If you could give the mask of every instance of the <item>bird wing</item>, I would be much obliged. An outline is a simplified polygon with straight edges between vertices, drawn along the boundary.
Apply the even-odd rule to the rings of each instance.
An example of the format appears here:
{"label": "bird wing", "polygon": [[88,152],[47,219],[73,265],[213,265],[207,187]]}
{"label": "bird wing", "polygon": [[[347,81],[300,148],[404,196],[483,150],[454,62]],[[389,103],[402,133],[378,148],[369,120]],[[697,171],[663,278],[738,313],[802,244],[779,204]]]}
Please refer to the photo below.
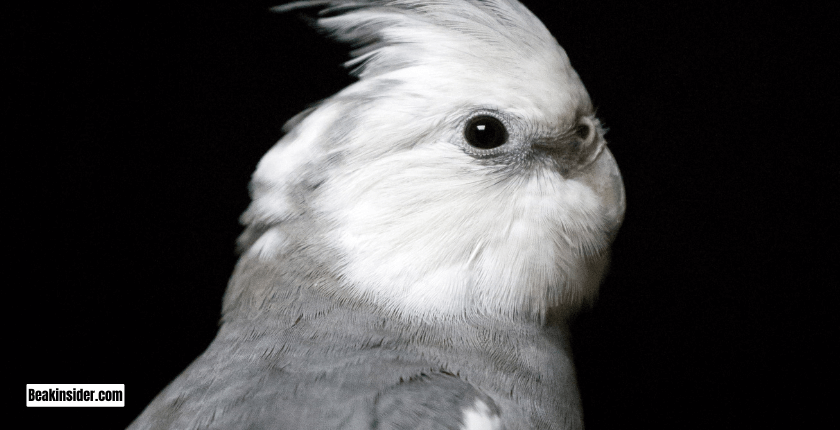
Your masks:
{"label": "bird wing", "polygon": [[[502,429],[499,409],[491,398],[469,383],[443,370],[430,370],[430,365],[415,357],[401,357],[388,351],[351,354],[339,360],[319,360],[315,357],[284,356],[282,347],[274,351],[255,351],[230,344],[231,336],[220,336],[209,349],[163,391],[131,426],[129,430],[174,429],[377,429]],[[239,349],[232,354],[228,351],[233,347]],[[261,341],[250,345],[259,348]]]}

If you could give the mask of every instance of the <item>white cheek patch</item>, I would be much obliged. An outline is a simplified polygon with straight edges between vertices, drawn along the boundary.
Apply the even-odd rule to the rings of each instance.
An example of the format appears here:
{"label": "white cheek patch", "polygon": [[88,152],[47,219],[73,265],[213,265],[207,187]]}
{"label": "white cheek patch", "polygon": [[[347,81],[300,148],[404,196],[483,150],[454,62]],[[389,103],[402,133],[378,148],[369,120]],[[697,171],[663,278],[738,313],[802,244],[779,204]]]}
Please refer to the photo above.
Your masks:
{"label": "white cheek patch", "polygon": [[330,216],[333,227],[327,236],[342,253],[340,271],[348,287],[365,296],[375,297],[388,307],[409,314],[451,316],[474,311],[495,313],[529,312],[550,307],[579,295],[573,290],[585,267],[580,262],[585,249],[597,252],[606,246],[606,238],[598,237],[599,200],[585,184],[561,178],[557,172],[545,171],[523,180],[500,184],[451,144],[438,143],[387,156],[324,186],[318,204],[321,213]]}
{"label": "white cheek patch", "polygon": [[463,410],[463,424],[460,430],[500,430],[503,428],[500,416],[499,415],[492,413],[488,405],[480,400],[476,400],[476,403],[470,408]]}

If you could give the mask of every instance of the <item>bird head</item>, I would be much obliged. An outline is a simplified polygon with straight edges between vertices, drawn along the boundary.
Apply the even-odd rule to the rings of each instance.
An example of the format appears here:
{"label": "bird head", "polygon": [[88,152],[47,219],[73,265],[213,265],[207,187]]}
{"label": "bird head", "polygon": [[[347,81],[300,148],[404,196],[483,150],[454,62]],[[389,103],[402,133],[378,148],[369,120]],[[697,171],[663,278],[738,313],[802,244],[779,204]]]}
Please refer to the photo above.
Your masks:
{"label": "bird head", "polygon": [[347,64],[359,80],[289,121],[286,135],[260,160],[251,185],[253,201],[242,219],[248,227],[239,243],[247,256],[281,264],[287,255],[305,255],[322,275],[332,276],[331,293],[375,304],[385,310],[411,318],[455,318],[477,314],[516,318],[543,317],[554,310],[573,310],[594,297],[609,260],[609,247],[621,223],[625,206],[623,182],[589,97],[563,49],[530,11],[514,0],[384,0],[334,1],[297,2],[277,8],[282,11],[308,6],[325,6],[313,25],[335,39],[353,45],[352,58]]}

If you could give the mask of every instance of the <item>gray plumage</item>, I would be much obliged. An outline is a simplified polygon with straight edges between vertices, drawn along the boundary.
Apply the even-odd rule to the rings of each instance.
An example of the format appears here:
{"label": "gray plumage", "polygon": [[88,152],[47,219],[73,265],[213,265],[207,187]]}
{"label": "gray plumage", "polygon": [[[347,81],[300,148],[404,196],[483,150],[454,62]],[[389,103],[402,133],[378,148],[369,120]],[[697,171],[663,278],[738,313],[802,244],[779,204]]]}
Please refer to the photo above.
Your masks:
{"label": "gray plumage", "polygon": [[[514,428],[581,428],[580,406],[565,329],[560,325],[509,324],[482,317],[449,323],[408,323],[383,315],[368,305],[340,300],[314,292],[305,285],[328,280],[310,278],[307,261],[284,261],[282,266],[274,267],[245,258],[238,266],[225,302],[225,320],[218,335],[208,350],[156,398],[131,429],[175,428],[332,429],[416,428],[423,429],[459,429],[463,421],[463,412],[479,399],[485,401],[497,415],[501,409],[505,420],[521,423]],[[244,302],[263,300],[246,292],[271,288],[272,296],[258,314],[248,315]]]}
{"label": "gray plumage", "polygon": [[[594,296],[609,259],[609,246],[625,213],[622,181],[584,88],[559,46],[536,18],[515,0],[387,1],[335,1],[306,2],[332,8],[316,24],[335,38],[356,44],[353,64],[360,81],[288,122],[288,134],[262,159],[252,182],[253,202],[242,218],[247,227],[240,240],[242,255],[225,295],[221,328],[211,346],[149,405],[129,429],[581,429],[583,423],[565,318]],[[464,129],[486,117],[496,118],[480,127],[505,127],[503,144],[485,150]]]}

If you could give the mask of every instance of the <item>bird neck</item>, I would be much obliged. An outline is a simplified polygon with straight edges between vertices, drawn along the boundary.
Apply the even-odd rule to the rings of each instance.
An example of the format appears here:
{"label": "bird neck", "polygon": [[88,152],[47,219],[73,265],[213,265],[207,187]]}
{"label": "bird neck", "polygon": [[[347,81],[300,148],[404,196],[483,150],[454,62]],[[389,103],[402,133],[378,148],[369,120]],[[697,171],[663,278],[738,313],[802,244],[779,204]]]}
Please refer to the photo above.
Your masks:
{"label": "bird neck", "polygon": [[319,252],[298,252],[274,256],[268,260],[255,254],[244,254],[240,259],[230,280],[223,302],[223,322],[246,318],[275,319],[282,321],[292,318],[323,313],[340,306],[388,319],[401,320],[410,324],[426,323],[443,324],[475,323],[483,325],[499,323],[504,324],[523,324],[536,327],[565,327],[569,314],[562,309],[552,310],[540,316],[529,315],[461,314],[437,318],[433,315],[421,316],[408,314],[383,306],[373,297],[358,296],[356,292],[342,284],[341,280],[313,255]]}

